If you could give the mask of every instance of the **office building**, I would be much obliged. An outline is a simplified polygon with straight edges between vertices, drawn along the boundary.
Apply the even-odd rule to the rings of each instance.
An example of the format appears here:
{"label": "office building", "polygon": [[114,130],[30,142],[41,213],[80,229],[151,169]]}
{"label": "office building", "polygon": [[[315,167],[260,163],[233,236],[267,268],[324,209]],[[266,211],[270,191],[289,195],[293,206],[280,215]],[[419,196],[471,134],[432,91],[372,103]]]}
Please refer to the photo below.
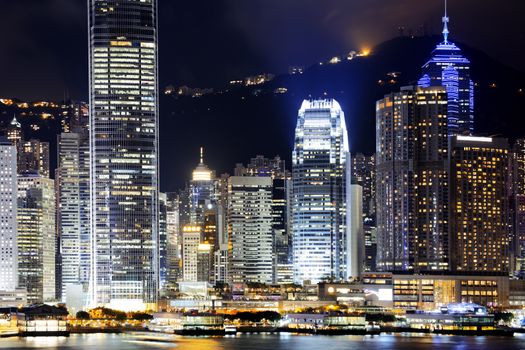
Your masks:
{"label": "office building", "polygon": [[159,261],[159,292],[166,292],[168,273],[168,262],[169,244],[167,226],[168,200],[166,193],[159,193],[159,212],[158,219],[159,217],[158,238],[159,236],[158,245],[159,249],[158,253]]}
{"label": "office building", "polygon": [[347,274],[344,279],[348,280],[352,278],[356,279],[360,277],[363,271],[365,262],[365,240],[363,226],[363,189],[361,185],[354,184],[350,185],[348,198],[349,200],[350,214],[348,218],[348,225],[350,233],[347,242],[347,246],[346,250],[349,256]]}
{"label": "office building", "polygon": [[377,229],[374,222],[373,224],[369,219],[365,219],[363,226],[364,243],[365,247],[364,253],[365,257],[363,268],[363,270],[368,272],[373,271],[377,271],[376,265],[377,253]]}
{"label": "office building", "polygon": [[202,228],[200,226],[190,225],[183,226],[182,235],[182,281],[187,282],[198,282],[198,257],[199,247],[201,243]]}
{"label": "office building", "polygon": [[229,203],[228,224],[229,248],[230,246],[229,258],[230,268],[229,275],[231,283],[242,283],[253,282],[271,284],[274,280],[273,232],[272,227],[272,179],[268,177],[240,177],[234,176],[229,178],[229,190],[228,197]]}
{"label": "office building", "polygon": [[432,53],[432,57],[422,66],[422,76],[418,84],[421,87],[444,87],[447,93],[448,117],[448,135],[469,135],[473,133],[474,129],[474,84],[470,77],[470,61],[462,55],[461,50],[453,43],[449,39],[449,32],[448,28],[449,18],[445,10],[445,14],[443,18],[443,42],[437,45]]}
{"label": "office building", "polygon": [[336,100],[304,100],[299,111],[295,135],[294,149],[292,155],[292,215],[294,282],[299,283],[309,280],[315,282],[326,278],[339,280],[347,277],[347,259],[346,242],[348,234],[347,219],[347,200],[346,183],[350,184],[350,161],[348,137],[344,113]]}
{"label": "office building", "polygon": [[368,218],[375,222],[375,207],[376,203],[375,194],[376,179],[375,172],[375,154],[368,156],[366,156],[361,153],[359,153],[352,155],[351,178],[352,184],[356,184],[361,186],[363,191],[363,214],[364,218]]}
{"label": "office building", "polygon": [[89,164],[89,137],[86,125],[72,128],[58,136],[58,168],[56,172],[57,226],[57,247],[60,253],[58,262],[61,268],[57,269],[61,277],[56,276],[60,286],[61,300],[67,303],[66,296],[67,289],[79,285],[84,295],[84,304],[87,305],[87,296],[91,265],[90,203],[89,199],[90,193]]}
{"label": "office building", "polygon": [[203,148],[200,149],[200,161],[198,165],[192,173],[192,178],[190,182],[189,194],[190,212],[190,222],[195,225],[204,225],[205,218],[204,217],[207,210],[216,209],[217,194],[215,176],[214,171],[210,170],[204,162]]}
{"label": "office building", "polygon": [[513,273],[521,278],[525,278],[525,139],[521,138],[516,140],[513,146],[511,156],[511,176],[509,178],[509,189],[511,189],[509,200],[509,208],[512,232],[511,255],[513,259],[510,266],[513,267]]}
{"label": "office building", "polygon": [[381,271],[424,271],[445,270],[449,269],[448,211],[447,120],[447,95],[443,87],[420,88],[406,87],[399,92],[386,95],[384,99],[378,101],[376,107],[376,156],[377,178],[376,182],[377,210],[377,269]]}
{"label": "office building", "polygon": [[49,143],[34,139],[27,141],[22,141],[19,151],[18,158],[18,173],[22,174],[26,172],[37,173],[48,178],[50,177]]}
{"label": "office building", "polygon": [[179,197],[174,193],[168,193],[167,196],[166,221],[167,247],[167,258],[166,284],[166,288],[169,292],[175,290],[176,282],[181,278],[182,274],[180,266],[182,257],[181,246],[181,231],[179,217]]}
{"label": "office building", "polygon": [[158,121],[157,50],[157,2],[153,0],[136,1],[132,0],[113,1],[99,0],[88,0],[89,29],[90,143],[91,164],[90,168],[91,186],[91,227],[93,246],[90,297],[92,306],[103,305],[126,310],[155,309],[158,295],[158,245]]}
{"label": "office building", "polygon": [[18,257],[17,234],[17,157],[16,146],[12,144],[9,140],[2,136],[0,138],[0,291],[14,291],[18,285]]}
{"label": "office building", "polygon": [[510,262],[509,251],[510,240],[509,227],[508,204],[509,147],[506,139],[486,137],[456,136],[451,138],[450,145],[450,175],[451,211],[450,215],[451,227],[451,259],[452,267],[455,271],[462,272],[493,273],[509,273]]}
{"label": "office building", "polygon": [[215,284],[210,280],[215,278],[213,267],[213,263],[212,259],[214,258],[213,254],[214,250],[212,245],[207,243],[202,243],[198,245],[197,252],[197,281],[204,282],[208,282],[211,284]]}
{"label": "office building", "polygon": [[55,300],[55,258],[56,254],[55,209],[55,196],[54,181],[39,174],[26,173],[18,176],[17,200],[18,260],[18,268],[19,286],[27,289],[27,299],[29,303],[41,303]]}
{"label": "office building", "polygon": [[12,120],[5,130],[6,131],[5,133],[7,138],[15,148],[18,153],[23,141],[24,137],[21,123],[17,120],[16,116],[14,116]]}
{"label": "office building", "polygon": [[351,177],[352,184],[356,184],[362,187],[363,228],[364,242],[364,259],[362,269],[364,271],[376,271],[375,265],[376,259],[376,250],[377,246],[376,237],[376,179],[375,154],[366,156],[361,153],[358,153],[352,156]]}
{"label": "office building", "polygon": [[234,172],[236,176],[270,177],[272,180],[272,223],[274,251],[274,283],[278,284],[293,283],[292,246],[291,227],[289,218],[291,217],[291,176],[290,172],[286,170],[285,163],[279,156],[271,159],[259,155],[251,159],[247,165],[237,164]]}

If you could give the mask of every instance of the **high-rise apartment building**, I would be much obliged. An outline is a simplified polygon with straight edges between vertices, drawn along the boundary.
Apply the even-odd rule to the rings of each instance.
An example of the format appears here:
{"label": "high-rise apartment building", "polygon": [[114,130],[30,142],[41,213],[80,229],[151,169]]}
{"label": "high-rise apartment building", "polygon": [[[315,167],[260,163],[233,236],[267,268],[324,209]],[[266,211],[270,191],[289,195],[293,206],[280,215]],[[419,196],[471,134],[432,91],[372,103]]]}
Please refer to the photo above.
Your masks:
{"label": "high-rise apartment building", "polygon": [[239,283],[254,282],[271,284],[274,280],[274,258],[272,220],[272,179],[268,177],[242,177],[234,176],[229,178],[229,192],[228,196],[229,204],[228,223],[229,249],[229,261],[230,265],[229,278],[232,283]]}
{"label": "high-rise apartment building", "polygon": [[55,196],[54,181],[39,174],[26,173],[18,176],[17,200],[18,246],[18,269],[19,285],[27,289],[27,299],[29,303],[39,303],[55,300],[55,257],[56,253],[55,210]]}
{"label": "high-rise apartment building", "polygon": [[473,133],[474,129],[474,85],[470,77],[470,61],[462,55],[461,50],[453,43],[448,39],[449,33],[448,26],[449,18],[445,10],[445,14],[443,18],[443,42],[437,45],[432,53],[432,57],[423,66],[422,70],[423,75],[419,81],[419,87],[437,87],[441,86],[445,88],[447,93],[448,117],[448,135],[468,135]]}
{"label": "high-rise apartment building", "polygon": [[452,247],[451,252],[451,260],[453,269],[460,272],[495,273],[508,273],[510,264],[509,252],[510,236],[509,232],[508,195],[507,182],[509,174],[508,168],[509,148],[507,140],[500,138],[464,136],[456,136],[451,138],[450,146],[451,238]]}
{"label": "high-rise apartment building", "polygon": [[377,209],[377,269],[383,271],[424,271],[447,270],[449,261],[448,220],[447,123],[447,95],[445,89],[441,87],[420,88],[406,87],[399,92],[386,95],[384,99],[378,101],[376,107],[376,119]]}
{"label": "high-rise apartment building", "polygon": [[344,114],[337,100],[304,100],[298,114],[294,148],[292,155],[292,212],[294,281],[302,284],[305,280],[318,281],[328,278],[338,280],[347,277],[348,255],[346,241],[348,237],[347,216],[347,184],[350,184],[350,159],[348,138]]}
{"label": "high-rise apartment building", "polygon": [[2,136],[0,139],[0,291],[14,291],[18,285],[18,257],[17,234],[17,157],[16,146],[12,144],[9,140]]}
{"label": "high-rise apartment building", "polygon": [[157,300],[158,287],[158,123],[157,50],[157,0],[88,0],[89,26],[90,142],[92,265],[90,296],[91,305],[107,305],[122,309],[155,309]]}

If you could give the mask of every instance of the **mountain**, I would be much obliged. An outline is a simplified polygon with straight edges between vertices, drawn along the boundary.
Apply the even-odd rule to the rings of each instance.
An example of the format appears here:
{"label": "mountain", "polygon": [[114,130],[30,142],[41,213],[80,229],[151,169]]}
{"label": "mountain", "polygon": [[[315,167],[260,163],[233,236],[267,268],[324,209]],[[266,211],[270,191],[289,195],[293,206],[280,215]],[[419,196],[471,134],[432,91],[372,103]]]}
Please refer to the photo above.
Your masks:
{"label": "mountain", "polygon": [[[375,102],[389,92],[396,91],[402,86],[415,83],[420,77],[421,66],[428,60],[435,45],[443,39],[436,37],[399,37],[383,43],[372,49],[371,54],[348,60],[344,57],[338,64],[323,63],[312,66],[299,75],[280,75],[266,84],[247,87],[241,86],[196,98],[174,95],[161,95],[160,100],[160,145],[161,187],[163,191],[173,191],[182,186],[189,178],[192,170],[198,163],[199,147],[205,146],[205,162],[219,173],[232,171],[235,163],[246,162],[257,154],[273,157],[278,154],[290,162],[297,112],[304,98],[332,97],[339,101],[345,113],[352,152],[373,153],[375,148]],[[461,43],[456,43],[471,62],[471,76],[475,83],[475,129],[477,134],[500,134],[512,139],[525,136],[525,125],[522,121],[525,116],[525,74],[495,60],[484,53]],[[12,118],[12,114],[4,114],[0,103],[0,117],[3,122]],[[55,142],[55,136],[49,131],[40,137]],[[286,93],[275,93],[277,88],[286,89]]]}
{"label": "mountain", "polygon": [[[405,85],[413,84],[420,78],[421,67],[429,58],[435,46],[442,37],[398,37],[375,47],[370,55],[347,60],[343,57],[339,64],[317,64],[309,68],[302,75],[281,75],[261,86],[235,88],[223,93],[210,94],[199,98],[163,96],[161,100],[161,151],[170,153],[161,155],[162,176],[165,187],[170,188],[181,185],[189,176],[191,169],[197,162],[199,145],[205,146],[207,162],[211,167],[223,171],[230,171],[236,162],[246,161],[257,154],[272,156],[279,154],[289,161],[292,148],[297,111],[303,98],[332,97],[339,101],[345,113],[352,152],[374,153],[375,147],[375,101]],[[471,60],[471,75],[475,83],[475,129],[477,134],[500,134],[512,139],[525,136],[525,124],[521,121],[525,116],[525,74],[495,60],[478,50],[458,43],[464,55]],[[283,94],[273,93],[277,88],[284,88],[288,91]],[[388,76],[392,71],[396,77]]]}

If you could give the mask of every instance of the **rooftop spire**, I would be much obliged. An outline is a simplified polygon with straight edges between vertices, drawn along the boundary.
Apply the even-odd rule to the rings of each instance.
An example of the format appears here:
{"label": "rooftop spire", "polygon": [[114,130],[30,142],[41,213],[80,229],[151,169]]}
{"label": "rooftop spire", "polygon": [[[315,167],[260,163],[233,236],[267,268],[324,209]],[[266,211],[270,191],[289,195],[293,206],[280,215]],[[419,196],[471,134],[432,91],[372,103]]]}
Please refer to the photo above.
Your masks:
{"label": "rooftop spire", "polygon": [[204,149],[202,146],[200,149],[200,164],[201,164],[205,163],[203,161]]}
{"label": "rooftop spire", "polygon": [[10,124],[13,126],[15,126],[19,128],[21,127],[21,124],[17,121],[16,116],[16,114],[13,114],[13,118]]}
{"label": "rooftop spire", "polygon": [[443,25],[443,29],[442,33],[444,38],[444,44],[448,44],[448,38],[449,32],[448,28],[449,18],[447,14],[447,0],[445,0],[445,13],[443,17],[442,18]]}

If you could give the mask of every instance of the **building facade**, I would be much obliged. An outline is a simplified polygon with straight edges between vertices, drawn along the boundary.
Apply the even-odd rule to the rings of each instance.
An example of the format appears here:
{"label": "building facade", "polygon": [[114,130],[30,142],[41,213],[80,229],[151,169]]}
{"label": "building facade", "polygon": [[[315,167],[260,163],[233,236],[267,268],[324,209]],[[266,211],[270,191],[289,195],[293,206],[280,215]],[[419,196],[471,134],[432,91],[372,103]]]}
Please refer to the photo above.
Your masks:
{"label": "building facade", "polygon": [[158,291],[158,126],[157,47],[157,5],[155,0],[136,1],[132,0],[89,0],[88,5],[89,27],[90,137],[91,215],[92,249],[92,266],[90,296],[91,305],[106,305],[126,309],[155,309]]}
{"label": "building facade", "polygon": [[510,240],[508,206],[508,181],[509,147],[506,139],[485,137],[456,136],[451,138],[450,146],[451,226],[451,239],[452,243],[451,256],[452,268],[459,272],[509,273],[510,265]]}
{"label": "building facade", "polygon": [[405,87],[398,93],[393,93],[378,101],[376,107],[376,120],[377,202],[377,269],[381,271],[422,271],[447,270],[449,261],[448,222],[448,196],[447,139],[447,95],[444,88],[438,87],[423,88]]}
{"label": "building facade", "polygon": [[0,142],[0,239],[0,291],[14,291],[18,285],[18,257],[17,234],[17,157],[16,146],[4,137],[0,137]]}
{"label": "building facade", "polygon": [[61,267],[61,299],[65,302],[66,291],[70,285],[80,285],[86,296],[88,291],[91,263],[90,208],[89,149],[89,139],[87,127],[83,127],[70,132],[60,134],[58,138],[58,168],[56,172],[57,224],[59,243]]}
{"label": "building facade", "polygon": [[294,281],[301,284],[304,280],[318,281],[325,279],[341,279],[347,276],[347,259],[346,242],[348,234],[347,219],[346,183],[350,183],[349,145],[344,113],[336,100],[305,100],[299,110],[292,156],[292,213]]}
{"label": "building facade", "polygon": [[202,229],[200,226],[194,225],[186,225],[183,227],[182,240],[182,281],[187,282],[198,282],[198,257],[199,247],[201,243]]}
{"label": "building facade", "polygon": [[48,301],[54,301],[56,296],[55,275],[56,240],[55,223],[55,194],[54,181],[37,174],[26,173],[18,176],[17,201],[17,209],[18,235],[17,239],[18,247],[18,274],[20,287],[27,288],[27,303],[42,303]]}
{"label": "building facade", "polygon": [[22,142],[19,150],[18,159],[18,173],[32,172],[36,172],[41,175],[48,178],[50,177],[49,143],[34,139]]}
{"label": "building facade", "polygon": [[234,172],[235,176],[271,177],[272,181],[272,223],[274,251],[274,283],[278,284],[293,283],[292,247],[292,241],[290,220],[291,214],[291,174],[286,170],[285,163],[278,155],[272,159],[259,155],[254,158],[245,166],[242,164],[237,164]]}
{"label": "building facade", "polygon": [[242,177],[234,176],[229,178],[229,209],[228,220],[229,252],[229,261],[230,267],[229,276],[231,283],[242,283],[253,282],[271,284],[274,280],[274,259],[272,219],[272,179],[268,177]]}

